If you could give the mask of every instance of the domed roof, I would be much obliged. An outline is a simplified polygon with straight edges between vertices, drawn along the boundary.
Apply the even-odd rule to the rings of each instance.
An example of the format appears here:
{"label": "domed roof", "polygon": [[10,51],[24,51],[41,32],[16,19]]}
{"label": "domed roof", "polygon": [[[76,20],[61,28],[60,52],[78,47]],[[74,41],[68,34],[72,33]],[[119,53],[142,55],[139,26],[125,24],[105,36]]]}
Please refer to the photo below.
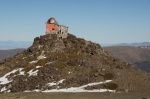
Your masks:
{"label": "domed roof", "polygon": [[54,24],[58,25],[58,22],[54,19],[56,18],[49,18],[47,22],[47,24]]}

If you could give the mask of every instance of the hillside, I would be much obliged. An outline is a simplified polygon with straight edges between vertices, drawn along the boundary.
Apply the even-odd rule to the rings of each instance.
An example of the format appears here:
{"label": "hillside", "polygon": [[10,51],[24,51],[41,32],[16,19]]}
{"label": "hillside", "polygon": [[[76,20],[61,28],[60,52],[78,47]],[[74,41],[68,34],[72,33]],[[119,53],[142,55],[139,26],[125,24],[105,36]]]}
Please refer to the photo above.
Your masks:
{"label": "hillside", "polygon": [[143,46],[139,47],[135,47],[123,46],[113,46],[111,47],[104,47],[105,50],[112,56],[120,59],[124,61],[134,65],[135,66],[136,66],[145,71],[146,71],[150,72],[150,47]]}
{"label": "hillside", "polygon": [[141,46],[146,46],[144,47],[149,46],[150,46],[150,42],[143,42],[139,43],[123,43],[115,45],[116,46],[131,46],[135,47],[136,46],[140,47]]}
{"label": "hillside", "polygon": [[11,58],[5,60],[0,63],[0,90],[3,94],[3,92],[29,92],[33,91],[42,92],[113,92],[117,91],[126,92],[143,92],[148,93],[150,90],[150,74],[146,73],[147,72],[142,72],[136,69],[129,64],[121,61],[121,60],[114,58],[108,55],[99,44],[96,44],[90,41],[87,41],[83,39],[75,37],[74,35],[68,34],[68,38],[59,38],[56,34],[50,35],[46,35],[35,38],[33,45],[26,50],[19,54]]}
{"label": "hillside", "polygon": [[26,49],[12,49],[10,50],[0,50],[0,60],[4,60],[2,59],[13,57],[15,55],[17,55],[17,53],[20,53]]}

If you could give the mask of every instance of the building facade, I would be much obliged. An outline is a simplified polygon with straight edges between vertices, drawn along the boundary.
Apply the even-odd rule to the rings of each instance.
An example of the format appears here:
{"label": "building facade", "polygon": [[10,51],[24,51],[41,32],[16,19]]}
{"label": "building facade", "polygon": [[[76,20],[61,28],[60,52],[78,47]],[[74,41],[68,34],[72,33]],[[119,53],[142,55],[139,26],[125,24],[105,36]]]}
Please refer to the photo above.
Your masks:
{"label": "building facade", "polygon": [[46,35],[49,34],[57,34],[59,38],[60,37],[63,38],[67,38],[68,31],[68,27],[63,25],[59,25],[57,21],[56,22],[55,18],[51,18],[47,20],[49,21],[46,22]]}

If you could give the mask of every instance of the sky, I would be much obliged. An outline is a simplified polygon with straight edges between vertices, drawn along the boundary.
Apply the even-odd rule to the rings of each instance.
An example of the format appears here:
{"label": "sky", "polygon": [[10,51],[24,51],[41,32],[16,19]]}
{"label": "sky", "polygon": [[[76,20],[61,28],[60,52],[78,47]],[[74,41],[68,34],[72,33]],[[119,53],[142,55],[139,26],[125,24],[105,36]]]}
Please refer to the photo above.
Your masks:
{"label": "sky", "polygon": [[112,44],[125,43],[146,42],[150,42],[150,0],[0,0],[0,41],[14,40],[15,41],[33,41],[35,37],[39,37],[41,35],[45,35],[45,28],[46,22],[50,17],[54,17],[60,25],[65,25],[69,27],[69,33],[81,38],[95,42],[101,44]]}

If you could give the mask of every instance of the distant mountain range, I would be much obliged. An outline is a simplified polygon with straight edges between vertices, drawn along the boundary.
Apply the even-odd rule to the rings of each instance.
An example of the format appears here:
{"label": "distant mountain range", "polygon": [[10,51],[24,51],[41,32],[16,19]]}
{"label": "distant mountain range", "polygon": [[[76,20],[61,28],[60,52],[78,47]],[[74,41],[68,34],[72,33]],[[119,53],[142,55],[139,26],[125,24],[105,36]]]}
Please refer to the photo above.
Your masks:
{"label": "distant mountain range", "polygon": [[116,45],[119,46],[150,46],[150,42],[142,42],[140,43],[130,43],[132,44],[127,43],[123,43]]}
{"label": "distant mountain range", "polygon": [[114,44],[100,44],[104,47],[109,46],[150,46],[150,42],[141,42],[137,43],[126,43]]}
{"label": "distant mountain range", "polygon": [[9,40],[7,41],[0,41],[0,49],[3,50],[10,49],[23,48],[27,48],[32,45],[32,41],[20,41],[16,42],[18,41]]}

